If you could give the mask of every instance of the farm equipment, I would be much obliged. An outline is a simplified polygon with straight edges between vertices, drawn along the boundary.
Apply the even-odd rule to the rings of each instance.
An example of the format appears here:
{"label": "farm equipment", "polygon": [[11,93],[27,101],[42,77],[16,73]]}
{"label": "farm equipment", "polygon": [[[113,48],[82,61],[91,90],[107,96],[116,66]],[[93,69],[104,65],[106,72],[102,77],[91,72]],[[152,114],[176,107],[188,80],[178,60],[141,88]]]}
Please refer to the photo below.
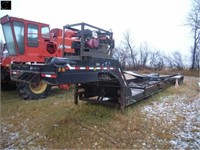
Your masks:
{"label": "farm equipment", "polygon": [[[11,79],[18,82],[25,82],[30,84],[35,83],[42,83],[55,85],[64,84],[75,84],[74,99],[75,104],[78,104],[78,101],[81,100],[93,103],[97,103],[120,107],[122,109],[127,106],[164,89],[171,85],[175,85],[175,82],[183,83],[183,75],[180,74],[166,75],[161,76],[157,74],[140,75],[130,71],[123,71],[118,60],[112,59],[112,51],[114,47],[113,33],[109,31],[84,23],[77,23],[79,24],[65,25],[63,28],[63,44],[62,48],[63,52],[63,57],[54,57],[47,59],[43,65],[36,64],[18,64],[13,62],[11,66]],[[66,42],[64,33],[69,30],[72,31],[73,35],[70,37],[74,40],[69,47],[75,51],[72,55],[65,52]]]}
{"label": "farm equipment", "polygon": [[4,90],[11,90],[16,89],[15,81],[14,83],[12,80],[11,82],[9,69],[10,59],[7,48],[6,49],[6,44],[2,44],[1,51],[0,60],[1,58],[0,62],[1,66],[1,89]]}
{"label": "farm equipment", "polygon": [[[23,99],[37,99],[46,97],[51,89],[51,85],[41,82],[33,83],[29,83],[15,82],[10,80],[10,69],[9,67],[12,62],[15,62],[15,64],[30,64],[35,63],[40,64],[44,64],[45,60],[51,57],[59,57],[63,56],[63,52],[70,54],[75,52],[67,45],[71,45],[71,41],[74,41],[69,37],[74,34],[69,31],[65,33],[66,35],[64,40],[67,48],[61,49],[63,40],[62,35],[62,29],[53,29],[50,31],[48,24],[36,22],[15,17],[11,17],[7,15],[1,18],[0,23],[1,23],[6,44],[4,46],[1,52],[1,88],[6,90],[8,89],[12,89],[16,88],[15,83],[17,86],[17,88],[20,94]],[[68,85],[59,85],[61,88],[68,89]]]}

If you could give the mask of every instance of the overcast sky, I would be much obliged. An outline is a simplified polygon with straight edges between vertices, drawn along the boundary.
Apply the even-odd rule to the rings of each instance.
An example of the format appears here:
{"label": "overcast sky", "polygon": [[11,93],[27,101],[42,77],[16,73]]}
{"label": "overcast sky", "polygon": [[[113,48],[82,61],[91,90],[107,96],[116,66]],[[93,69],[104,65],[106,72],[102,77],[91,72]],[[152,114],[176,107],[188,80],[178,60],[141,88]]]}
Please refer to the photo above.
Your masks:
{"label": "overcast sky", "polygon": [[[176,50],[180,51],[185,55],[189,55],[189,50],[192,44],[190,29],[185,26],[186,21],[186,17],[191,7],[191,0],[97,0],[28,0],[11,0],[12,4],[12,10],[0,10],[0,17],[7,15],[23,18],[50,24],[51,29],[57,27],[62,28],[63,25],[84,22],[97,26],[104,29],[112,29],[116,41],[116,45],[119,45],[126,30],[129,30],[135,42],[138,46],[142,42],[147,42],[152,49],[156,49],[164,51],[166,54]],[[0,38],[3,38],[1,29],[1,33]]]}

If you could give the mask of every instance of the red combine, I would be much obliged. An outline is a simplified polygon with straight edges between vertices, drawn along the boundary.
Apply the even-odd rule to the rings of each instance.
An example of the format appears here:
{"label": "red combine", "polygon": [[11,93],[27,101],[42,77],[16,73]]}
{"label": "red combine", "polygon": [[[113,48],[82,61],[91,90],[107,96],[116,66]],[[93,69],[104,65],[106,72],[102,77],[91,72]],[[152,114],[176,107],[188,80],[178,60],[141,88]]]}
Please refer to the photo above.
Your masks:
{"label": "red combine", "polygon": [[[7,16],[2,17],[0,21],[2,28],[6,44],[4,46],[1,50],[1,88],[5,90],[12,89],[17,87],[21,97],[24,99],[38,99],[43,98],[47,96],[51,88],[51,86],[47,84],[43,83],[39,83],[29,84],[21,82],[15,82],[10,80],[10,72],[9,65],[13,62],[20,64],[33,64],[35,63],[43,65],[46,59],[53,57],[62,57],[64,53],[69,55],[75,53],[75,50],[71,48],[71,42],[77,40],[71,38],[75,32],[70,30],[66,31],[64,41],[62,35],[62,29],[54,29],[50,30],[49,24],[42,23],[23,19],[14,17]],[[59,85],[60,88],[68,89],[68,84]],[[63,45],[62,43],[66,43]]]}

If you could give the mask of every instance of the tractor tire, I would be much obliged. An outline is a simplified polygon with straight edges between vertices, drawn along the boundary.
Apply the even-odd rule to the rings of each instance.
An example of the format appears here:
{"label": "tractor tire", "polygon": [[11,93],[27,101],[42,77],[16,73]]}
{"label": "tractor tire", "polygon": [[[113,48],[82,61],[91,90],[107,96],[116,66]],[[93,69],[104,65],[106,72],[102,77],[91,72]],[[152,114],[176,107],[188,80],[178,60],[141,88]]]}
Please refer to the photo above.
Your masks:
{"label": "tractor tire", "polygon": [[47,97],[51,89],[51,85],[49,85],[45,83],[40,83],[36,84],[30,83],[17,82],[17,88],[19,92],[19,95],[25,100],[34,100],[43,99]]}
{"label": "tractor tire", "polygon": [[11,91],[16,90],[16,86],[15,83],[1,83],[1,90],[4,91]]}
{"label": "tractor tire", "polygon": [[1,90],[3,91],[7,91],[16,90],[17,89],[16,84],[14,81],[11,81],[10,76],[6,76],[2,82],[1,80]]}

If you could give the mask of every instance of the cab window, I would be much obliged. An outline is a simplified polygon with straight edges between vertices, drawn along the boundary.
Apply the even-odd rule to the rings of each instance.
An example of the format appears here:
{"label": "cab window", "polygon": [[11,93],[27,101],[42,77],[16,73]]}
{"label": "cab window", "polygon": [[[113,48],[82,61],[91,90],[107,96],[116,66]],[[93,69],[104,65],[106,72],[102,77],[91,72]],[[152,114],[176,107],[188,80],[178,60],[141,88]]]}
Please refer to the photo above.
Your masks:
{"label": "cab window", "polygon": [[10,22],[8,22],[2,25],[3,31],[5,38],[5,39],[10,56],[11,55],[16,55],[16,50],[14,40],[12,31],[11,27]]}
{"label": "cab window", "polygon": [[14,30],[16,39],[18,46],[19,50],[19,54],[24,54],[24,23],[23,22],[13,21]]}
{"label": "cab window", "polygon": [[49,27],[45,26],[44,25],[41,29],[42,38],[49,39],[50,38],[50,34]]}
{"label": "cab window", "polygon": [[31,47],[38,47],[38,26],[33,24],[28,24],[28,46]]}

